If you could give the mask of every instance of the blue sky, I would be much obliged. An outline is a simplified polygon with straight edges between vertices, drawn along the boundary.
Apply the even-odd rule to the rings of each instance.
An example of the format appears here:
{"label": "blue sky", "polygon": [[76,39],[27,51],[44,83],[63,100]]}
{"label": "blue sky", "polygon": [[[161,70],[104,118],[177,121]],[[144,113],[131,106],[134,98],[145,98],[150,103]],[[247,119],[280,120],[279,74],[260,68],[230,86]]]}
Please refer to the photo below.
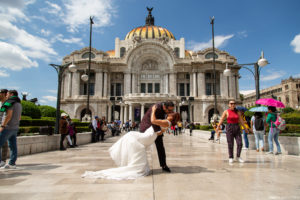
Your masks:
{"label": "blue sky", "polygon": [[[292,75],[300,78],[300,1],[296,0],[279,1],[269,0],[225,0],[204,1],[188,0],[96,0],[91,1],[85,0],[55,0],[51,1],[33,0],[22,1],[18,0],[0,0],[0,88],[16,89],[21,92],[29,92],[28,99],[38,97],[40,104],[56,106],[57,75],[54,69],[48,63],[60,64],[64,56],[89,45],[89,16],[94,16],[93,35],[92,46],[97,49],[105,51],[114,49],[114,42],[116,37],[123,39],[130,30],[138,26],[144,25],[147,14],[146,7],[154,7],[152,14],[155,18],[155,24],[166,28],[173,33],[176,39],[185,38],[187,49],[196,51],[211,46],[211,32],[210,17],[215,15],[215,34],[216,44],[219,49],[224,50],[235,56],[240,64],[256,62],[262,49],[270,64],[263,68],[261,72],[261,89],[280,83],[281,79],[285,79]],[[255,86],[253,77],[247,70],[241,69],[240,89],[242,92],[254,90]]]}

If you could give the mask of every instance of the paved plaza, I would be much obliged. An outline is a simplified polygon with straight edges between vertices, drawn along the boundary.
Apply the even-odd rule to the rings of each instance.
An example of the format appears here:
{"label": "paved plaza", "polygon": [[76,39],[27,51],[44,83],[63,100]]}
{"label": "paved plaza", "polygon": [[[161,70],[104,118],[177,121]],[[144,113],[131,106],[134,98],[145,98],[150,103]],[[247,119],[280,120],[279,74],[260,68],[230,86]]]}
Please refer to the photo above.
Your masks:
{"label": "paved plaza", "polygon": [[14,170],[0,170],[0,199],[8,200],[13,199],[73,199],[89,199],[146,200],[150,199],[161,200],[169,199],[174,200],[215,199],[229,200],[238,199],[300,199],[300,158],[296,156],[282,155],[278,156],[268,155],[251,150],[242,152],[242,156],[246,161],[243,165],[236,162],[232,165],[228,165],[227,145],[211,143],[196,136],[191,137],[187,134],[177,136],[165,135],[164,140],[167,156],[167,162],[173,173],[162,173],[158,160],[155,145],[149,149],[148,158],[152,170],[151,175],[135,180],[127,180],[123,181],[81,178],[81,174],[88,170],[99,170],[114,167],[114,163],[110,158],[107,150],[119,137],[108,138],[104,143],[89,144],[65,151],[55,151],[20,157],[17,162],[18,168]]}

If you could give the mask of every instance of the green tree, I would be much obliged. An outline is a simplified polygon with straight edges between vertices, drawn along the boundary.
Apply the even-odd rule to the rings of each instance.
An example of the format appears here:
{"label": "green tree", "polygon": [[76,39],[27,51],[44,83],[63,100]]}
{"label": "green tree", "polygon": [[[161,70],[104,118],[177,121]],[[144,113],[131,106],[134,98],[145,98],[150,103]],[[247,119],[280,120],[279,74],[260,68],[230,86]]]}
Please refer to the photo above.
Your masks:
{"label": "green tree", "polygon": [[33,119],[40,119],[41,117],[41,112],[37,105],[34,104],[34,103],[27,101],[21,101],[22,107],[22,115],[31,117]]}
{"label": "green tree", "polygon": [[39,108],[41,112],[41,116],[44,117],[56,117],[56,109],[54,107],[46,105],[43,105],[39,106]]}

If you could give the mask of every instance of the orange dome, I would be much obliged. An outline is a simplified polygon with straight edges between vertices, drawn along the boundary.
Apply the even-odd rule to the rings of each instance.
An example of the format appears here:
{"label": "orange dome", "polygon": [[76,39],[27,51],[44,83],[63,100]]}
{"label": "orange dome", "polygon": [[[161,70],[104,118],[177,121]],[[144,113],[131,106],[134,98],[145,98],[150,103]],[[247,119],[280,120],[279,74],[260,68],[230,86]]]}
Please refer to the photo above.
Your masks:
{"label": "orange dome", "polygon": [[146,26],[141,26],[134,29],[129,32],[128,33],[125,38],[125,40],[132,39],[133,37],[133,35],[139,36],[143,39],[157,39],[163,36],[164,35],[169,38],[175,40],[175,38],[173,34],[165,28],[159,26],[149,25],[144,25]]}

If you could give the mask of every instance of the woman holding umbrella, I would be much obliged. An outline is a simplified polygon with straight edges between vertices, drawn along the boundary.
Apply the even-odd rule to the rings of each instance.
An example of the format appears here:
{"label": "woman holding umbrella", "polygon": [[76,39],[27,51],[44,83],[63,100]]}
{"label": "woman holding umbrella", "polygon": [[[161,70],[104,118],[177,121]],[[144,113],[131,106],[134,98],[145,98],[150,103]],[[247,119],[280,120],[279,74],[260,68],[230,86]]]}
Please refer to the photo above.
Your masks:
{"label": "woman holding umbrella", "polygon": [[222,115],[221,119],[217,127],[217,131],[220,130],[220,127],[225,119],[226,117],[227,119],[226,134],[227,138],[229,157],[229,163],[233,163],[233,156],[234,138],[235,138],[237,145],[237,156],[236,158],[238,162],[242,163],[244,162],[242,158],[240,156],[242,149],[242,140],[239,123],[244,128],[246,133],[249,133],[248,129],[244,125],[245,123],[241,116],[240,112],[236,109],[236,103],[234,100],[230,100],[232,101],[229,101],[229,109],[225,110]]}
{"label": "woman holding umbrella", "polygon": [[279,133],[280,131],[276,126],[274,123],[276,120],[277,119],[276,108],[272,106],[268,106],[268,113],[266,121],[268,123],[269,127],[269,133],[268,138],[269,150],[268,154],[273,154],[273,139],[276,144],[277,148],[277,153],[274,155],[278,155],[281,154],[281,150],[279,141],[278,140]]}
{"label": "woman holding umbrella", "polygon": [[269,126],[269,133],[268,138],[269,150],[268,154],[273,154],[273,140],[274,140],[277,146],[277,151],[276,155],[281,154],[281,150],[279,141],[278,140],[279,133],[280,131],[276,126],[274,123],[277,119],[276,107],[280,108],[284,108],[285,106],[283,103],[274,99],[266,98],[262,98],[264,99],[258,99],[256,102],[256,104],[267,105],[268,107],[268,113],[266,121]]}

